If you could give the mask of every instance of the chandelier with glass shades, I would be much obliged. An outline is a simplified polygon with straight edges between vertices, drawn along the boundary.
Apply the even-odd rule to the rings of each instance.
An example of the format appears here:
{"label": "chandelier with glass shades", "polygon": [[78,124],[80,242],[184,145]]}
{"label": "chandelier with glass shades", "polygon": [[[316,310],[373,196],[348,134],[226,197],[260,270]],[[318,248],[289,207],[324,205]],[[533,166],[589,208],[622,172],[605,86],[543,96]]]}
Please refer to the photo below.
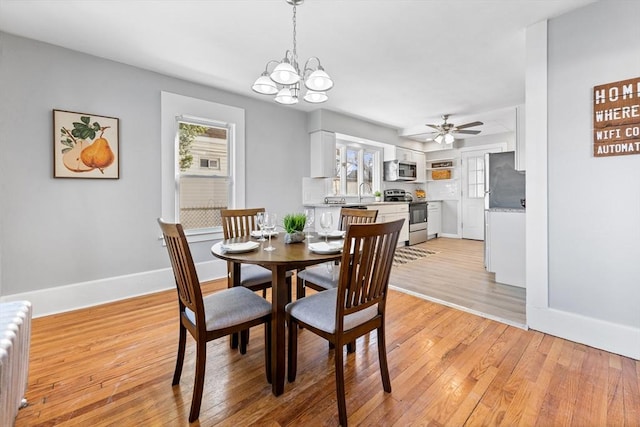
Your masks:
{"label": "chandelier with glass shades", "polygon": [[[281,104],[293,105],[298,103],[301,92],[301,80],[304,84],[305,92],[303,99],[310,103],[322,103],[328,99],[326,92],[333,87],[333,82],[321,65],[319,58],[313,56],[307,60],[301,72],[299,67],[296,46],[296,6],[302,4],[304,0],[286,0],[293,8],[293,50],[287,50],[284,57],[281,61],[271,60],[266,64],[265,70],[252,86],[253,90],[258,93],[268,95],[275,95],[275,101]],[[277,64],[270,72],[269,66]]]}

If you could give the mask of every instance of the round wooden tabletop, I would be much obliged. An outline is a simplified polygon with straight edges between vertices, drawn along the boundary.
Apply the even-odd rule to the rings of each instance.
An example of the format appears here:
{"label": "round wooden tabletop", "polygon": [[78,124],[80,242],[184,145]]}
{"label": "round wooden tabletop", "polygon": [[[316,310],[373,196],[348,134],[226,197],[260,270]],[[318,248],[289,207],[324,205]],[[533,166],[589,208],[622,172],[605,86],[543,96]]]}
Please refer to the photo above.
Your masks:
{"label": "round wooden tabletop", "polygon": [[[298,268],[333,260],[339,260],[342,256],[340,252],[327,254],[312,252],[307,244],[322,241],[322,239],[313,234],[311,239],[296,243],[284,243],[284,234],[280,233],[277,237],[271,237],[271,245],[276,249],[272,251],[263,250],[270,244],[268,239],[264,242],[258,242],[257,239],[249,237],[250,236],[224,240],[213,245],[211,251],[214,256],[227,261],[244,263],[257,264],[265,266],[282,264],[288,266],[292,269]],[[242,243],[250,241],[256,242],[261,245],[253,250],[246,252],[227,252],[222,249],[222,245],[233,243]]]}

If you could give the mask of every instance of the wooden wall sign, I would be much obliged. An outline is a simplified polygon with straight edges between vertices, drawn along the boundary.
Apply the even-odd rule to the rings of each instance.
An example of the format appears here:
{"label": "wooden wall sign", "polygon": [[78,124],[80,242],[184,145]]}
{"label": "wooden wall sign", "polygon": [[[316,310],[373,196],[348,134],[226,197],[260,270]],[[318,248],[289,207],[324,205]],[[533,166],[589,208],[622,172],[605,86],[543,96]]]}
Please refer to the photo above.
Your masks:
{"label": "wooden wall sign", "polygon": [[594,157],[618,156],[623,155],[640,154],[640,77],[596,86],[593,93],[593,142]]}

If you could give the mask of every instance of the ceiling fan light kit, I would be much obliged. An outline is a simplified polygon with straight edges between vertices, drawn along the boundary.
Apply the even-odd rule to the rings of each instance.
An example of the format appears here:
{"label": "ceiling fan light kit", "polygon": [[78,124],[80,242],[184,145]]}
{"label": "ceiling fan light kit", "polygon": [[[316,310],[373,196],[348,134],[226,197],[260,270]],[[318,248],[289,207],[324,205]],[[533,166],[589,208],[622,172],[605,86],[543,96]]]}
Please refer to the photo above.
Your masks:
{"label": "ceiling fan light kit", "polygon": [[450,144],[454,142],[455,138],[452,134],[448,133],[444,133],[446,134],[441,134],[437,135],[434,139],[438,144],[442,144],[443,142],[447,144]]}
{"label": "ceiling fan light kit", "polygon": [[476,135],[480,133],[480,130],[466,130],[466,128],[483,125],[483,122],[478,121],[472,122],[457,126],[451,123],[447,123],[450,114],[442,115],[443,123],[439,125],[433,124],[425,124],[428,126],[436,130],[438,134],[433,140],[439,144],[449,144],[453,143],[455,139],[453,133]]}
{"label": "ceiling fan light kit", "polygon": [[[307,60],[301,72],[299,67],[296,46],[296,6],[302,4],[304,0],[286,0],[293,8],[293,49],[285,51],[285,56],[281,61],[271,60],[265,65],[265,70],[254,83],[252,88],[255,92],[266,95],[277,94],[274,101],[286,105],[293,105],[298,103],[301,88],[300,81],[303,81],[306,92],[303,98],[308,103],[321,103],[329,100],[326,92],[333,87],[333,81],[323,68],[318,57],[312,57]],[[269,68],[273,63],[277,65],[269,73]]]}

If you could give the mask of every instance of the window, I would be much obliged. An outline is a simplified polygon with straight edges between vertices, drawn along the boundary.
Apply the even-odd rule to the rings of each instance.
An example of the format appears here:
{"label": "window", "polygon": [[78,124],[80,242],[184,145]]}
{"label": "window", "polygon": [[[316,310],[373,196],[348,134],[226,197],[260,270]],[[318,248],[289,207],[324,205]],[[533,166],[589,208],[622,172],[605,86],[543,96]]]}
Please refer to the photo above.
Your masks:
{"label": "window", "polygon": [[222,230],[219,218],[219,210],[224,207],[243,208],[245,204],[245,172],[244,109],[165,92],[161,92],[161,138],[162,218],[168,221],[182,222],[189,242],[212,240],[222,238]]}
{"label": "window", "polygon": [[349,196],[357,195],[359,189],[362,184],[363,194],[371,196],[373,192],[380,189],[381,181],[381,171],[380,162],[382,149],[377,147],[362,144],[339,140],[336,144],[336,165],[337,175],[334,181],[334,193]]}
{"label": "window", "polygon": [[467,160],[468,198],[484,198],[484,156],[475,156],[473,157],[468,157]]}
{"label": "window", "polygon": [[215,169],[219,170],[220,168],[220,159],[218,158],[213,159],[211,158],[202,158],[201,156],[200,161],[200,168]]}
{"label": "window", "polygon": [[[178,147],[178,170],[176,186],[178,194],[179,208],[179,220],[185,230],[210,229],[219,229],[221,225],[220,210],[229,207],[229,191],[231,182],[228,165],[229,142],[232,137],[232,130],[221,125],[193,123],[186,119],[179,118],[177,135]],[[194,160],[200,159],[199,164]]]}

